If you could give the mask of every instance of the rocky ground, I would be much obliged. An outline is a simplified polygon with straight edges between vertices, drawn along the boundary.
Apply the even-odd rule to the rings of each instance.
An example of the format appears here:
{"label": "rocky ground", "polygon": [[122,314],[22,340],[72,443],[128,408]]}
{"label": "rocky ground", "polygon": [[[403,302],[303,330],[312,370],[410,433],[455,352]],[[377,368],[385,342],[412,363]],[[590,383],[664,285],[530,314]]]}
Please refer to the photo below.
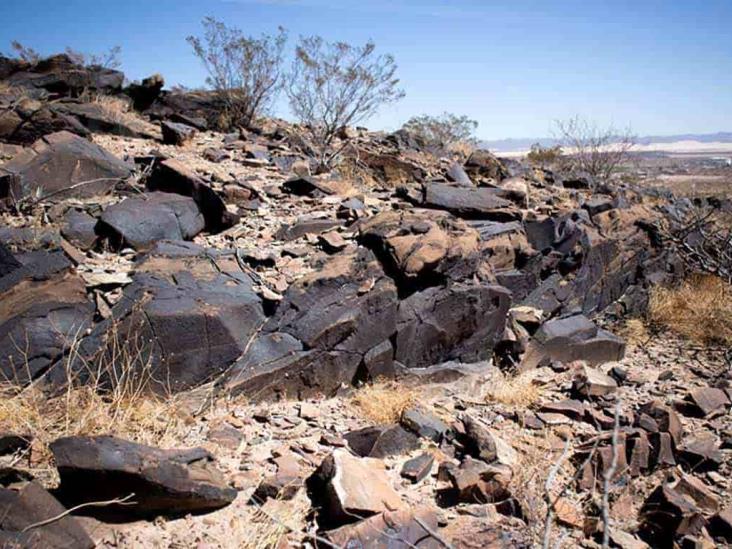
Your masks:
{"label": "rocky ground", "polygon": [[312,148],[299,127],[272,119],[233,134],[213,131],[219,107],[210,93],[166,94],[158,78],[122,90],[121,73],[77,67],[61,56],[32,67],[0,57],[0,197],[4,205],[0,230],[0,371],[5,379],[0,414],[0,545],[11,547],[432,547],[596,546],[632,547],[711,546],[732,542],[730,357],[728,347],[690,341],[642,321],[653,287],[678,282],[693,269],[677,231],[696,207],[730,208],[723,198],[695,205],[664,190],[593,181],[587,174],[561,173],[476,151],[468,155],[431,150],[412,135],[344,128],[339,138],[347,144],[342,162],[328,173],[316,174]]}

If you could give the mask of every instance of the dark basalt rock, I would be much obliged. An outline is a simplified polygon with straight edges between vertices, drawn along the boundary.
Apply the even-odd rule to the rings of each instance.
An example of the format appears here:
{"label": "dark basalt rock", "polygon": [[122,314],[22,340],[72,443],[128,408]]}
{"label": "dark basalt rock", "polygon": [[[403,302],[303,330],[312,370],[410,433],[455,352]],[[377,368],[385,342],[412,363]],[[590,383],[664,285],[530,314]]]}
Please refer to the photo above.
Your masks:
{"label": "dark basalt rock", "polygon": [[385,427],[369,427],[348,433],[344,436],[353,452],[362,457],[384,458],[389,456],[405,454],[417,449],[420,445],[418,436],[399,425],[393,425]]}
{"label": "dark basalt rock", "polygon": [[[240,357],[265,320],[262,301],[254,290],[254,283],[239,267],[233,252],[206,250],[188,243],[163,241],[158,243],[137,265],[132,284],[126,286],[121,300],[112,310],[112,318],[97,325],[78,350],[82,358],[71,365],[81,378],[90,363],[104,371],[116,366],[112,357],[121,343],[135,348],[135,362],[129,366],[142,372],[150,379],[151,389],[162,392],[177,392],[198,386],[217,377]],[[48,382],[59,385],[66,383],[64,368],[55,367],[49,373]],[[122,374],[109,372],[105,381],[111,384]]]}
{"label": "dark basalt rock", "polygon": [[[67,511],[64,506],[39,484],[11,471],[1,472],[0,485],[0,546],[4,548],[47,549],[92,549],[96,545],[75,518],[70,515],[64,515]],[[48,524],[26,530],[27,527],[49,520]]]}
{"label": "dark basalt rock", "polygon": [[102,148],[76,135],[64,131],[48,135],[0,167],[0,199],[5,198],[15,200],[32,196],[52,202],[68,198],[87,198],[108,192],[133,173],[133,168]]}
{"label": "dark basalt rock", "polygon": [[486,179],[495,181],[499,181],[509,176],[509,172],[502,162],[491,153],[485,150],[476,150],[470,156],[465,164],[465,171],[473,180]]}
{"label": "dark basalt rock", "polygon": [[499,190],[488,188],[468,188],[433,182],[423,184],[423,192],[422,205],[429,208],[442,209],[448,211],[456,216],[471,219],[488,219],[498,221],[508,221],[520,218],[520,212],[513,206],[511,202],[499,196]]}
{"label": "dark basalt rock", "polygon": [[413,510],[391,511],[376,515],[352,525],[346,525],[334,530],[330,530],[324,534],[329,541],[339,547],[358,547],[378,549],[391,549],[403,544],[404,547],[418,547],[422,549],[438,549],[444,545],[431,537],[425,526],[434,532],[437,528],[437,517],[433,511],[424,508]]}
{"label": "dark basalt rock", "polygon": [[162,136],[164,144],[178,145],[182,145],[188,142],[196,135],[197,129],[185,124],[165,121],[161,123]]}
{"label": "dark basalt rock", "polygon": [[502,336],[511,299],[510,292],[502,287],[488,284],[456,283],[444,288],[430,288],[412,295],[399,303],[396,336],[396,360],[410,368],[424,368],[444,361],[456,359],[468,362],[474,362],[490,357],[494,346]]}
{"label": "dark basalt rock", "polygon": [[77,97],[85,92],[94,91],[106,95],[111,95],[120,91],[124,81],[124,76],[122,72],[97,66],[84,67],[76,63],[66,54],[58,54],[27,65],[16,65],[15,69],[9,75],[4,78],[9,85],[13,86],[44,89],[50,93],[62,96]]}
{"label": "dark basalt rock", "polygon": [[96,243],[98,236],[96,232],[97,219],[93,217],[83,210],[73,209],[69,209],[64,216],[64,223],[61,229],[61,235],[65,238],[72,244],[83,250],[91,249]]}
{"label": "dark basalt rock", "polygon": [[92,320],[93,307],[87,298],[84,283],[78,276],[70,271],[71,265],[61,251],[49,252],[41,250],[13,256],[7,253],[3,261],[5,274],[0,279],[0,377],[24,385],[44,371],[67,350],[79,333],[83,333]]}
{"label": "dark basalt rock", "polygon": [[108,436],[93,437],[70,437],[58,439],[50,445],[61,480],[56,496],[69,507],[92,501],[106,501],[134,494],[134,505],[114,505],[103,508],[87,508],[88,512],[128,518],[159,516],[174,516],[212,511],[230,504],[236,497],[237,491],[228,487],[222,474],[213,464],[213,456],[201,448],[186,450],[163,450]]}
{"label": "dark basalt rock", "polygon": [[11,94],[0,94],[0,141],[22,145],[30,145],[45,136],[56,132],[67,131],[83,137],[89,135],[89,130],[76,118],[69,114],[65,114],[44,101],[35,100],[28,97],[16,97]]}
{"label": "dark basalt rock", "polygon": [[190,197],[195,201],[204,218],[207,231],[218,232],[232,226],[238,221],[238,217],[228,212],[222,198],[207,184],[191,170],[177,160],[169,159],[156,162],[150,175],[147,180],[146,185],[149,190],[170,193],[174,193]]}
{"label": "dark basalt rock", "polygon": [[286,242],[296,240],[308,234],[318,235],[335,228],[343,226],[343,221],[338,220],[317,218],[315,219],[299,219],[294,223],[290,225],[284,225],[276,232],[275,237]]}
{"label": "dark basalt rock", "polygon": [[197,204],[192,198],[177,194],[158,192],[152,192],[140,197],[128,198],[107,208],[101,215],[99,229],[100,234],[107,235],[116,246],[127,245],[139,250],[149,249],[158,240],[190,240],[205,228],[205,222]]}
{"label": "dark basalt rock", "polygon": [[134,138],[156,139],[158,135],[151,126],[132,116],[126,117],[117,115],[104,108],[101,104],[72,101],[65,101],[49,105],[51,110],[55,113],[77,120],[83,127],[94,133],[102,133]]}

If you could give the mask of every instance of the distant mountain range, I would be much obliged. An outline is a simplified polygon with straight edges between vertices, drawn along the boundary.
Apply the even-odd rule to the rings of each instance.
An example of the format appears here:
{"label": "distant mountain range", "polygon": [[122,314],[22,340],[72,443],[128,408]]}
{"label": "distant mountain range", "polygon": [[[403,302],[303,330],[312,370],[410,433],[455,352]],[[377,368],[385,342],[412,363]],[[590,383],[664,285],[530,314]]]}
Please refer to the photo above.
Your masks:
{"label": "distant mountain range", "polygon": [[[673,143],[683,141],[693,141],[701,143],[732,143],[732,132],[718,132],[707,134],[684,134],[661,136],[651,136],[637,137],[636,142],[640,145],[647,145],[659,143]],[[497,140],[480,141],[480,147],[488,149],[497,152],[521,151],[528,150],[533,144],[538,143],[542,146],[553,146],[560,143],[557,139],[549,138],[512,138]]]}

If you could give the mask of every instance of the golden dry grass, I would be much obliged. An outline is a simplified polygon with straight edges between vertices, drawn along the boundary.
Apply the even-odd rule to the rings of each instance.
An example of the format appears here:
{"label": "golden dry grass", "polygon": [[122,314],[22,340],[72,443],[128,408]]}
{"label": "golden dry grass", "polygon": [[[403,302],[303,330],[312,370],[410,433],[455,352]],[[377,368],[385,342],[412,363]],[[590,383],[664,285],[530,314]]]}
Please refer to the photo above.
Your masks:
{"label": "golden dry grass", "polygon": [[626,320],[624,324],[617,329],[618,335],[623,338],[628,346],[635,347],[642,345],[648,342],[650,336],[643,320],[636,318],[631,318]]}
{"label": "golden dry grass", "polygon": [[98,95],[93,98],[92,102],[100,106],[103,111],[113,120],[117,122],[122,122],[134,117],[130,112],[130,103],[123,98],[103,95]]}
{"label": "golden dry grass", "polygon": [[513,406],[530,407],[538,403],[542,393],[541,387],[534,382],[536,371],[530,371],[513,375],[500,374],[496,379],[491,381],[486,394],[486,400],[490,402],[494,402]]}
{"label": "golden dry grass", "polygon": [[367,419],[380,425],[398,422],[403,412],[417,402],[417,393],[413,390],[396,383],[378,382],[371,385],[367,385],[358,390],[351,400],[351,404]]}
{"label": "golden dry grass", "polygon": [[[190,416],[184,413],[174,397],[153,394],[149,389],[150,375],[149,362],[134,338],[125,339],[113,328],[110,332],[108,362],[95,364],[94,371],[72,372],[71,363],[78,349],[78,337],[70,343],[70,350],[65,363],[57,366],[66,368],[66,383],[63,391],[50,395],[36,383],[23,387],[11,381],[0,383],[0,432],[9,432],[32,438],[29,463],[35,474],[48,483],[55,481],[48,445],[59,437],[82,435],[112,435],[141,443],[164,447],[175,446],[186,428]],[[109,372],[113,372],[113,383],[109,382]]]}
{"label": "golden dry grass", "polygon": [[732,287],[720,278],[709,275],[694,275],[676,287],[657,287],[652,290],[649,306],[649,319],[654,325],[663,326],[680,335],[693,341],[704,344],[732,344]]}

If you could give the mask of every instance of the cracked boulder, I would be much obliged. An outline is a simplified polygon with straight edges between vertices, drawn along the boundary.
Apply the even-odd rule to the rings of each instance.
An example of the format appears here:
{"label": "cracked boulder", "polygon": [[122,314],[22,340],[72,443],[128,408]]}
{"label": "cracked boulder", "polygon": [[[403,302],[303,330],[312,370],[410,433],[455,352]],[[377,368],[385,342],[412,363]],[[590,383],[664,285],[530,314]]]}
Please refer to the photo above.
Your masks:
{"label": "cracked boulder", "polygon": [[4,380],[25,384],[42,373],[67,351],[78,335],[82,333],[91,322],[94,309],[86,294],[84,282],[72,271],[70,263],[60,251],[49,252],[43,250],[13,255],[4,248],[2,253],[0,271],[0,374]]}
{"label": "cracked boulder", "polygon": [[430,182],[423,185],[422,205],[428,208],[445,210],[458,217],[470,219],[487,219],[497,221],[508,221],[520,219],[520,213],[509,200],[502,198],[500,190],[489,188],[469,188],[449,185],[442,183]]}
{"label": "cracked boulder", "polygon": [[437,531],[437,517],[433,510],[426,507],[412,510],[387,511],[354,524],[348,525],[324,533],[325,538],[338,547],[357,547],[381,549],[396,547],[403,544],[404,547],[417,547],[421,549],[439,549],[445,545],[434,539],[427,529],[433,532]]}
{"label": "cracked boulder", "polygon": [[138,197],[128,198],[105,209],[100,218],[99,232],[108,236],[116,247],[127,245],[139,250],[149,249],[158,240],[190,240],[205,228],[204,218],[195,201],[190,197],[170,193],[152,192]]}
{"label": "cracked boulder", "polygon": [[[82,376],[85,362],[109,373],[110,383],[121,376],[137,374],[148,380],[154,390],[164,392],[176,392],[192,388],[216,378],[240,357],[265,320],[262,302],[250,277],[241,271],[233,252],[203,249],[187,242],[161,242],[137,264],[133,282],[125,288],[122,298],[112,310],[112,318],[97,325],[92,332],[82,343],[79,353],[83,358],[77,366]],[[53,368],[49,380],[56,384],[64,383],[62,368]],[[128,360],[113,360],[122,347],[132,351],[125,354]]]}
{"label": "cracked boulder", "polygon": [[[99,513],[129,519],[162,515],[173,516],[212,511],[226,506],[235,499],[237,492],[228,486],[223,475],[213,464],[213,455],[201,448],[182,450],[164,450],[108,436],[87,437],[73,436],[56,440],[50,445],[61,481],[56,493],[59,500],[70,507],[94,501],[106,501],[124,498],[132,494],[130,505],[113,505],[95,509]],[[95,508],[87,508],[93,513]]]}
{"label": "cracked boulder", "polygon": [[363,222],[359,228],[361,242],[372,250],[380,258],[386,269],[399,283],[407,293],[427,284],[448,279],[461,280],[472,276],[476,271],[479,258],[478,253],[478,234],[463,222],[454,218],[448,214],[436,214],[432,212],[405,212],[391,211],[381,213]]}
{"label": "cracked boulder", "polygon": [[134,168],[99,146],[69,132],[64,131],[48,135],[35,142],[32,147],[25,149],[0,167],[0,199],[9,199],[13,201],[28,197],[56,201],[69,198],[88,198],[111,191],[117,184],[132,175]]}
{"label": "cracked boulder", "polygon": [[290,286],[276,312],[268,321],[262,332],[227,375],[226,386],[235,392],[259,397],[280,395],[305,397],[309,394],[330,394],[343,383],[352,383],[368,352],[387,341],[396,330],[397,306],[397,292],[393,281],[387,276],[372,253],[363,248],[356,252],[334,256],[320,270],[307,275]]}
{"label": "cracked boulder", "polygon": [[423,368],[450,360],[458,360],[466,362],[475,362],[489,358],[495,345],[502,338],[511,301],[511,293],[503,287],[484,283],[455,283],[444,288],[434,287],[413,294],[399,303],[396,333],[396,359],[409,368]]}

